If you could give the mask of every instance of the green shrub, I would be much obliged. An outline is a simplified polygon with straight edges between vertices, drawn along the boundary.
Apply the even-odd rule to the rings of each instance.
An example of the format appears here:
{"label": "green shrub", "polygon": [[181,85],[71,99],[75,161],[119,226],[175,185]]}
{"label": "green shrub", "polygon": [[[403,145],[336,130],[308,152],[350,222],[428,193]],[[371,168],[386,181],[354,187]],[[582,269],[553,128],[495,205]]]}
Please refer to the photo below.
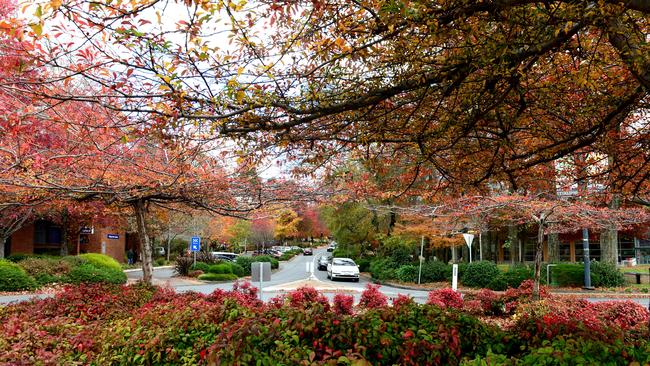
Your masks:
{"label": "green shrub", "polygon": [[414,265],[403,265],[397,269],[396,274],[398,280],[404,282],[417,282],[419,271],[419,267]]}
{"label": "green shrub", "polygon": [[229,263],[219,263],[221,264],[217,264],[210,266],[207,272],[209,273],[218,274],[232,274],[232,268]]}
{"label": "green shrub", "polygon": [[466,286],[480,288],[484,288],[488,286],[488,284],[501,274],[496,264],[490,261],[480,261],[468,264],[461,274],[461,282]]}
{"label": "green shrub", "polygon": [[551,276],[551,282],[558,285],[562,287],[578,287],[583,286],[584,282],[584,268],[582,264],[570,264],[567,263],[563,264],[559,264],[555,266],[550,268]]}
{"label": "green shrub", "polygon": [[396,272],[398,267],[396,263],[389,258],[380,258],[373,260],[370,264],[370,272],[373,278],[381,281],[395,279],[398,277]]}
{"label": "green shrub", "polygon": [[251,275],[251,263],[258,262],[271,262],[271,269],[277,269],[279,266],[279,261],[276,259],[269,256],[238,256],[236,262],[237,264],[243,268],[245,272],[245,276]]}
{"label": "green shrub", "polygon": [[236,274],[230,273],[207,273],[199,276],[198,277],[199,280],[210,281],[230,281],[235,280],[238,278]]}
{"label": "green shrub", "polygon": [[[487,288],[497,291],[501,291],[505,290],[509,288],[518,288],[524,280],[533,279],[533,269],[525,265],[516,265],[511,267],[505,272],[503,272],[494,278],[487,284]],[[544,279],[541,280],[544,282]]]}
{"label": "green shrub", "polygon": [[239,265],[236,263],[229,263],[231,267],[232,271],[232,273],[238,276],[238,277],[242,277],[246,275],[245,272],[244,268]]}
{"label": "green shrub", "polygon": [[435,260],[423,263],[422,274],[422,283],[436,282],[449,281],[452,275],[452,266],[444,262]]}
{"label": "green shrub", "polygon": [[28,258],[37,258],[41,256],[37,255],[36,255],[24,253],[15,253],[17,254],[13,254],[6,257],[6,260],[16,263],[17,263]]}
{"label": "green shrub", "polygon": [[598,287],[617,287],[625,285],[625,278],[623,274],[617,268],[614,264],[606,263],[604,262],[592,261],[590,265],[591,275],[592,275],[591,280],[593,286]]}
{"label": "green shrub", "polygon": [[154,262],[156,266],[163,266],[167,264],[167,260],[163,257],[159,257],[161,258],[157,258]]}
{"label": "green shrub", "polygon": [[356,260],[355,261],[359,267],[359,271],[362,272],[368,272],[370,271],[370,267],[371,259],[367,257],[363,257]]}
{"label": "green shrub", "polygon": [[78,256],[87,262],[91,264],[97,268],[108,268],[116,270],[122,272],[121,266],[116,260],[109,256],[97,253],[85,253],[87,254],[82,254]]}
{"label": "green shrub", "polygon": [[0,291],[11,291],[30,290],[37,287],[36,281],[26,273],[24,269],[12,262],[0,259]]}
{"label": "green shrub", "polygon": [[88,263],[86,264],[82,264],[72,269],[68,275],[69,282],[77,284],[82,283],[101,283],[122,284],[126,282],[126,276],[122,270],[115,270],[111,268],[99,268],[92,264]]}
{"label": "green shrub", "polygon": [[209,270],[211,266],[210,264],[203,262],[196,262],[196,264],[194,264],[191,266],[191,270],[199,270],[205,272],[203,273],[207,273]]}

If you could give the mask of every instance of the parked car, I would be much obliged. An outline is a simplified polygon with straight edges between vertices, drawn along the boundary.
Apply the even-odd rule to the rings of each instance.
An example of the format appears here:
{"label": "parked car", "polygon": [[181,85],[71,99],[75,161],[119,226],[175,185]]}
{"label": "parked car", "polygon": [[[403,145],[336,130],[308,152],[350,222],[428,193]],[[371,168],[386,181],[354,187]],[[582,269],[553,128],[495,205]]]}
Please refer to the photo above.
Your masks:
{"label": "parked car", "polygon": [[303,251],[303,255],[313,255],[313,251],[312,248],[304,248]]}
{"label": "parked car", "polygon": [[327,270],[327,266],[332,257],[328,255],[324,255],[320,257],[318,261],[318,270]]}
{"label": "parked car", "polygon": [[334,242],[333,242],[329,244],[327,248],[327,252],[332,252],[337,248],[337,244]]}
{"label": "parked car", "polygon": [[237,258],[238,256],[239,255],[231,252],[211,252],[210,254],[216,259],[234,262]]}
{"label": "parked car", "polygon": [[164,247],[155,247],[154,250],[154,255],[157,256],[165,256],[166,252],[166,251]]}
{"label": "parked car", "polygon": [[359,268],[353,260],[349,258],[334,258],[327,264],[327,272],[328,278],[332,280],[339,279],[351,279],[356,282],[360,281],[359,280]]}

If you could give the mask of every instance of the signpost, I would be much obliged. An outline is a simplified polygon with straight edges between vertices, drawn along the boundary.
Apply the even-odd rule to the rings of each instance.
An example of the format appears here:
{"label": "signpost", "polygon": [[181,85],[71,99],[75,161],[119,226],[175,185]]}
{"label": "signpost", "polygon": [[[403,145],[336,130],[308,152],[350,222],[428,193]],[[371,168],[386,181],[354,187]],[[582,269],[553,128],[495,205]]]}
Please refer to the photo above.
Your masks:
{"label": "signpost", "polygon": [[458,264],[453,264],[452,267],[452,289],[455,291],[457,291],[458,278]]}
{"label": "signpost", "polygon": [[472,260],[472,242],[474,238],[474,236],[473,234],[463,233],[463,236],[467,245],[469,249],[469,261],[471,264]]}
{"label": "signpost", "polygon": [[418,284],[422,283],[421,282],[422,265],[424,260],[423,253],[424,240],[424,236],[422,236],[421,241],[421,247],[419,259],[419,269],[418,280]]}
{"label": "signpost", "polygon": [[191,238],[190,250],[193,252],[194,258],[194,265],[196,265],[196,254],[199,250],[200,251],[201,246],[200,241],[200,237],[196,236],[195,236]]}
{"label": "signpost", "polygon": [[263,281],[267,281],[267,282],[271,280],[271,262],[252,262],[251,265],[251,282],[259,281],[260,300],[263,300],[262,295]]}

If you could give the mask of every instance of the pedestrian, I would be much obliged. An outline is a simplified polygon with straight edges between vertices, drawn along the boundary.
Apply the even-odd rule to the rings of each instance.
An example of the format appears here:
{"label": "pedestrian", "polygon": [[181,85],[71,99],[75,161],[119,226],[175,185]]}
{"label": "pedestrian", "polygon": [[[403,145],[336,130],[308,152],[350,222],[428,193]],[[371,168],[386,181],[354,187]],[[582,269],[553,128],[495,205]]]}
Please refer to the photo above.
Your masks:
{"label": "pedestrian", "polygon": [[135,254],[132,249],[129,249],[127,252],[127,256],[128,264],[130,265],[134,264],[134,260]]}

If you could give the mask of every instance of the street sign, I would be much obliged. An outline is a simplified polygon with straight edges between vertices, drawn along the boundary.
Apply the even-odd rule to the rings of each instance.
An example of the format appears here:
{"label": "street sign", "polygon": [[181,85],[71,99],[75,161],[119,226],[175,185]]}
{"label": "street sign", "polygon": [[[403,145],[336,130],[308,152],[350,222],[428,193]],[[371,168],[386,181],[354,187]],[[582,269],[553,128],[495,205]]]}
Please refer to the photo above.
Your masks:
{"label": "street sign", "polygon": [[472,260],[472,243],[475,235],[467,233],[463,233],[464,238],[467,245],[469,249],[469,261],[471,264]]}
{"label": "street sign", "polygon": [[107,234],[107,238],[110,239],[119,239],[119,234]]}
{"label": "street sign", "polygon": [[93,234],[94,232],[94,228],[92,227],[81,227],[80,230],[80,234]]}
{"label": "street sign", "polygon": [[271,262],[252,262],[251,265],[251,281],[256,282],[263,282],[261,281],[267,282],[271,280]]}
{"label": "street sign", "polygon": [[195,236],[191,238],[191,245],[190,247],[191,251],[196,252],[200,251],[201,246],[200,243],[200,237]]}

